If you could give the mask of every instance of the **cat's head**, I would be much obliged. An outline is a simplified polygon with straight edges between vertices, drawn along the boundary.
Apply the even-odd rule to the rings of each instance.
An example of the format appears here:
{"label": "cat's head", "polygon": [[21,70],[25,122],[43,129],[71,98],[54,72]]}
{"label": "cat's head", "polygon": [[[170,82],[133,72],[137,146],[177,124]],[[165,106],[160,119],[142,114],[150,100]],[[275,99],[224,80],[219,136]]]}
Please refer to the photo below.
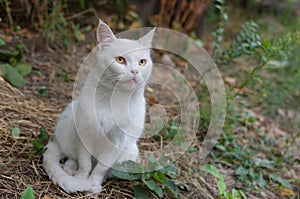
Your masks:
{"label": "cat's head", "polygon": [[152,30],[144,36],[137,40],[121,39],[115,37],[109,26],[100,20],[97,30],[98,52],[98,64],[105,68],[101,78],[99,82],[111,87],[117,86],[122,89],[129,90],[134,89],[138,87],[145,86],[150,76],[152,68],[152,62],[150,54],[150,49],[152,46],[152,41],[155,29]]}

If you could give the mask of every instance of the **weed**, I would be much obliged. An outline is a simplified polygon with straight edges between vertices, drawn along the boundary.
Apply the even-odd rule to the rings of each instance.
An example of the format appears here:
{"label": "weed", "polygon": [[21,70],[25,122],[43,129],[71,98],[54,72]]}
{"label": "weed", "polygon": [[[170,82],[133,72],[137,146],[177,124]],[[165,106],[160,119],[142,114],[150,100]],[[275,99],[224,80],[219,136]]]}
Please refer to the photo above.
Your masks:
{"label": "weed", "polygon": [[39,88],[38,90],[38,94],[43,97],[48,97],[49,95],[47,91],[46,87],[42,86],[44,87]]}
{"label": "weed", "polygon": [[62,78],[63,76],[64,81],[66,82],[70,82],[72,79],[69,74],[65,69],[63,69],[61,70],[61,74],[60,74]]}
{"label": "weed", "polygon": [[28,186],[22,194],[20,199],[35,199],[34,192],[32,188],[32,186]]}
{"label": "weed", "polygon": [[213,42],[214,51],[213,52],[213,58],[216,59],[216,58],[219,54],[221,52],[220,48],[224,38],[224,32],[229,20],[228,16],[225,10],[225,0],[217,0],[213,3],[215,4],[214,7],[218,10],[220,19],[219,18],[218,28],[212,33],[215,37],[215,38]]}
{"label": "weed", "polygon": [[[271,155],[275,152],[270,149],[262,149],[260,144],[253,144],[250,146],[242,146],[237,142],[236,133],[232,131],[234,127],[242,127],[247,131],[250,129],[255,131],[252,124],[258,119],[253,116],[239,111],[247,109],[250,105],[245,103],[241,95],[241,90],[247,86],[255,80],[262,81],[259,78],[259,72],[271,61],[276,62],[278,60],[286,60],[291,54],[295,46],[299,43],[300,37],[299,32],[290,33],[278,39],[272,40],[262,38],[259,32],[259,27],[254,21],[250,21],[243,24],[240,31],[235,37],[228,47],[224,49],[219,48],[224,40],[223,36],[224,22],[221,23],[220,30],[214,33],[215,37],[215,41],[214,45],[215,49],[213,57],[217,63],[223,66],[233,63],[237,58],[241,57],[251,59],[253,65],[250,70],[247,70],[246,76],[237,87],[238,89],[232,88],[228,96],[229,103],[226,123],[224,129],[225,133],[221,135],[221,139],[215,146],[217,150],[213,151],[211,155],[215,160],[235,169],[235,174],[238,181],[242,183],[242,188],[252,190],[256,188],[265,188],[269,182],[273,182],[277,183],[287,188],[291,189],[291,184],[286,180],[275,174],[280,167],[292,161],[290,157],[284,153],[283,154]],[[219,192],[224,190],[221,177],[219,179]],[[266,154],[264,159],[259,158],[258,154]],[[234,100],[240,103],[230,103]],[[261,95],[263,98],[267,95]],[[205,118],[204,114],[201,116]]]}
{"label": "weed", "polygon": [[36,155],[42,155],[46,150],[45,146],[48,142],[50,139],[50,137],[48,133],[45,128],[46,127],[41,127],[40,129],[40,133],[37,137],[37,138],[32,141],[33,146],[33,150],[29,152],[29,160],[32,160],[33,156]]}
{"label": "weed", "polygon": [[7,49],[6,43],[1,37],[0,40],[0,47],[6,49],[0,49],[0,75],[14,86],[19,87],[24,86],[26,83],[24,77],[31,73],[32,68],[30,65],[23,63],[25,62],[25,58],[23,56],[22,51],[23,47],[22,45],[18,45],[13,49]]}
{"label": "weed", "polygon": [[174,183],[174,180],[178,174],[177,165],[169,158],[163,157],[158,161],[154,156],[150,155],[146,155],[148,162],[148,166],[150,169],[150,171],[146,171],[141,164],[131,161],[127,161],[114,167],[112,172],[115,177],[126,180],[135,180],[139,182],[134,188],[134,197],[138,199],[146,198],[150,195],[150,191],[156,195],[160,198],[164,197],[164,192],[171,196],[177,198],[180,191],[179,187]]}
{"label": "weed", "polygon": [[18,127],[13,127],[11,133],[11,134],[14,138],[18,138],[20,136],[21,132],[20,128]]}
{"label": "weed", "polygon": [[218,198],[223,199],[241,199],[241,198],[245,199],[247,198],[243,191],[233,189],[230,191],[227,190],[227,189],[223,175],[221,174],[217,168],[212,165],[206,165],[201,168],[204,170],[204,171],[212,175],[218,179],[217,183],[218,191]]}

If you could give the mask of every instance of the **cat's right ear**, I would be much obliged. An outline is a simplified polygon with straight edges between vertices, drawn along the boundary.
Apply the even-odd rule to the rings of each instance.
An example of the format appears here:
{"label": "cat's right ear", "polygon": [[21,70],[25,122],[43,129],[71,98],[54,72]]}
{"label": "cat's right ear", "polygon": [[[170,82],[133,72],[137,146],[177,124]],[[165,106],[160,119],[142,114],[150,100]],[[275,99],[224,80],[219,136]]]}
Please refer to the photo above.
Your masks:
{"label": "cat's right ear", "polygon": [[97,29],[97,40],[100,45],[104,45],[109,43],[115,40],[116,38],[114,34],[108,25],[104,23],[101,19],[99,19],[99,23]]}

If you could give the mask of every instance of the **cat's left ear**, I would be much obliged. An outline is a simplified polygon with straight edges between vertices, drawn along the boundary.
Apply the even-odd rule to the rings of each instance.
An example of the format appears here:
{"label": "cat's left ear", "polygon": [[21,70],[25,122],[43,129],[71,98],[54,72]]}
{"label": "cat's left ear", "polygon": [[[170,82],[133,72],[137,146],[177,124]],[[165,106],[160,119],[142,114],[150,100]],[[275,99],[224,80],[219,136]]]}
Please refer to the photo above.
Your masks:
{"label": "cat's left ear", "polygon": [[97,41],[98,41],[100,45],[109,43],[115,40],[116,38],[114,34],[108,25],[104,23],[101,19],[99,19],[99,23],[97,29]]}
{"label": "cat's left ear", "polygon": [[156,27],[154,28],[149,32],[145,35],[139,39],[138,40],[139,43],[145,46],[150,48],[152,47],[152,43],[155,31],[156,31]]}

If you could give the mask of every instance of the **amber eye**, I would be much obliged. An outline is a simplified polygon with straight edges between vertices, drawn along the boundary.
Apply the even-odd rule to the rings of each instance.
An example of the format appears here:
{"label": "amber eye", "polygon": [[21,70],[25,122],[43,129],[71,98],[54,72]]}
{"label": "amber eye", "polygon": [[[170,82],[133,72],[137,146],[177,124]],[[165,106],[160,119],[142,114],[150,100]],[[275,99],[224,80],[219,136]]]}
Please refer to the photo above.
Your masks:
{"label": "amber eye", "polygon": [[142,59],[139,61],[139,65],[142,66],[146,65],[147,62],[146,59]]}
{"label": "amber eye", "polygon": [[126,61],[124,57],[119,56],[115,58],[116,62],[120,64],[124,64]]}

